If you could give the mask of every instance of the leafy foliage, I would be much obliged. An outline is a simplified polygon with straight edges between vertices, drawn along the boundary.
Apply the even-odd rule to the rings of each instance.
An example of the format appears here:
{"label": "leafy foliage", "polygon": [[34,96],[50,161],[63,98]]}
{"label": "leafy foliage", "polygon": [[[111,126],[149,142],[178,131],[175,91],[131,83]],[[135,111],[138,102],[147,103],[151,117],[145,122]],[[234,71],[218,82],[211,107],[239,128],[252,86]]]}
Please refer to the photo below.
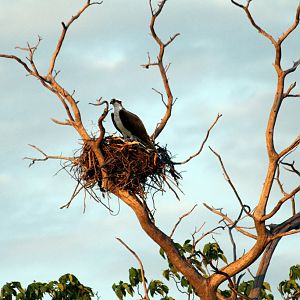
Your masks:
{"label": "leafy foliage", "polygon": [[[238,287],[238,292],[239,292],[248,297],[249,297],[251,291],[253,287],[254,281],[255,280],[249,280],[251,281],[246,281],[241,283]],[[260,299],[265,300],[273,300],[274,298],[272,294],[268,292],[271,292],[271,288],[268,282],[264,282],[261,289],[260,294]]]}
{"label": "leafy foliage", "polygon": [[[191,240],[186,240],[183,244],[175,243],[175,245],[181,256],[185,257],[188,260],[196,267],[203,276],[208,276],[210,272],[216,271],[218,263],[221,262],[227,264],[227,259],[220,246],[217,242],[205,244],[202,250],[196,251],[194,246]],[[162,271],[163,278],[169,282],[173,281],[180,292],[187,295],[188,299],[193,299],[195,292],[193,288],[188,281],[176,268],[169,260],[163,249],[159,249],[159,253],[162,258],[168,262],[168,268]],[[136,292],[140,295],[141,299],[145,299],[141,294],[142,274],[140,269],[130,268],[129,271],[129,284],[122,281],[117,284],[113,284],[112,288],[119,299],[122,300],[128,295],[133,297]],[[289,276],[289,280],[282,281],[279,285],[279,290],[282,296],[286,299],[296,300],[300,299],[300,265],[295,265],[290,268]],[[147,292],[152,298],[156,295],[161,296],[160,300],[174,300],[174,298],[168,295],[169,293],[169,286],[159,279],[151,280],[147,287]],[[249,297],[254,284],[254,280],[240,282],[236,288],[237,292],[244,296]],[[274,300],[269,282],[264,282],[260,292],[260,299],[265,300]],[[224,289],[225,290],[218,289],[218,291],[224,298],[231,298],[233,291]],[[148,282],[145,277],[146,284]]]}
{"label": "leafy foliage", "polygon": [[300,276],[300,265],[299,264],[292,266],[290,269],[289,275],[289,279],[280,282],[278,289],[282,296],[289,299],[294,300],[300,299],[300,288],[299,284]]}
{"label": "leafy foliage", "polygon": [[227,259],[223,253],[223,252],[218,243],[214,242],[216,243],[209,243],[205,245],[203,249],[204,259],[204,264],[206,265],[213,262],[214,261],[218,261],[218,259],[220,259],[227,264]]}
{"label": "leafy foliage", "polygon": [[[191,240],[185,240],[183,244],[175,243],[175,245],[180,255],[184,257],[192,263],[203,276],[207,277],[210,271],[213,271],[207,267],[213,263],[217,264],[220,260],[227,264],[227,260],[218,243],[209,243],[205,245],[202,251],[196,251],[194,246]],[[178,290],[182,293],[188,295],[194,295],[195,291],[188,281],[176,268],[169,260],[162,248],[159,252],[162,258],[168,261],[168,268],[162,271],[162,275],[167,281],[171,281],[175,283]],[[139,269],[129,268],[129,283],[119,282],[119,284],[114,284],[112,287],[118,298],[121,300],[127,295],[133,296],[136,288],[138,292],[141,290],[140,286],[142,283],[141,270]],[[156,280],[151,280],[147,287],[147,291],[151,297],[158,295],[162,296],[161,300],[171,300],[175,298],[168,296],[169,288],[162,280],[154,279]]]}
{"label": "leafy foliage", "polygon": [[[132,267],[132,268],[129,269],[129,283],[128,283],[121,281],[117,284],[115,282],[112,286],[112,288],[119,300],[120,299],[121,300],[128,295],[133,296],[135,291],[134,292],[134,288],[137,288],[137,292],[140,294],[139,292],[140,288],[140,284],[142,284],[142,276],[141,269],[136,269]],[[154,295],[159,295],[162,297],[161,300],[174,300],[174,298],[168,296],[169,290],[168,286],[165,285],[162,281],[158,280],[151,280],[149,284],[148,285],[147,290],[153,298]],[[147,283],[147,279],[145,279],[146,284]]]}
{"label": "leafy foliage", "polygon": [[74,275],[70,274],[66,274],[61,276],[58,281],[51,281],[48,283],[34,282],[28,285],[26,289],[22,287],[20,282],[14,282],[6,283],[1,289],[0,296],[0,300],[12,300],[14,295],[16,300],[40,300],[44,298],[44,296],[48,295],[54,300],[72,300],[76,299],[81,300],[91,300],[94,294],[91,288],[83,285],[79,281]]}

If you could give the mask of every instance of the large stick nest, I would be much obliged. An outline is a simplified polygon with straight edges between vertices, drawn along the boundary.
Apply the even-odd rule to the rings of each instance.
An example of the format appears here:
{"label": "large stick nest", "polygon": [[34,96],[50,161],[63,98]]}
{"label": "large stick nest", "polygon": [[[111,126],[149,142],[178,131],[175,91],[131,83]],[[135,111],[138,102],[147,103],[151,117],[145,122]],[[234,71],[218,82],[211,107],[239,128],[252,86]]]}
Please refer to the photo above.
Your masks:
{"label": "large stick nest", "polygon": [[[175,169],[170,152],[166,148],[155,145],[156,150],[145,148],[140,142],[126,142],[121,138],[114,136],[106,136],[102,142],[100,147],[105,159],[105,165],[101,168],[105,168],[105,172],[111,182],[118,188],[127,190],[144,199],[149,192],[153,194],[157,191],[165,191],[166,184],[175,194],[178,197],[172,186],[178,186],[178,180],[182,177]],[[81,184],[85,189],[92,188],[97,184],[103,192],[107,192],[102,187],[102,172],[96,157],[94,153],[88,144],[84,144],[82,148],[80,156],[76,159],[75,168],[73,168],[74,176]]]}

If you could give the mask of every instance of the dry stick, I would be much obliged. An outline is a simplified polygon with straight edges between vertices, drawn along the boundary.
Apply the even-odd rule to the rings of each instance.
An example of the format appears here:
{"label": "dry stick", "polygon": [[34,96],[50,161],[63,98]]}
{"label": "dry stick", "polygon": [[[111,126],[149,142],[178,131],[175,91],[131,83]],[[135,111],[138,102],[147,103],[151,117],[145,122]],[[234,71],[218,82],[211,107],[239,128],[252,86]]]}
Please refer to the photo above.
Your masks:
{"label": "dry stick", "polygon": [[28,66],[25,62],[18,57],[14,55],[12,55],[0,54],[0,57],[5,58],[11,59],[15,60],[22,65],[29,74],[29,75],[33,75],[33,72]]}
{"label": "dry stick", "polygon": [[281,161],[280,163],[284,165],[286,165],[290,167],[292,169],[289,169],[285,168],[285,169],[298,175],[299,176],[300,176],[300,172],[294,167],[295,161],[291,162],[293,163],[289,163],[283,162]]}
{"label": "dry stick", "polygon": [[295,30],[299,23],[300,8],[300,4],[299,3],[296,11],[295,18],[293,23],[287,31],[283,33],[279,39],[278,38],[278,43],[281,44],[289,35],[291,33]]}
{"label": "dry stick", "polygon": [[280,166],[278,166],[275,179],[278,184],[280,190],[283,195],[286,196],[287,194],[284,189],[283,186],[283,185],[280,179]]}
{"label": "dry stick", "polygon": [[[210,147],[209,148],[217,157],[220,163],[222,170],[223,170],[225,179],[229,184],[238,200],[240,204],[241,208],[248,216],[252,217],[252,215],[250,213],[251,210],[249,206],[244,204],[243,203],[237,191],[228,174],[223,163],[221,156],[215,151]],[[240,217],[237,219],[238,220]]]}
{"label": "dry stick", "polygon": [[210,134],[210,132],[216,124],[219,119],[222,115],[223,114],[218,114],[216,118],[212,124],[209,128],[203,141],[199,149],[196,153],[192,155],[187,159],[181,162],[174,162],[174,164],[184,164],[188,162],[192,159],[197,156],[201,153],[206,142],[207,141]]}
{"label": "dry stick", "polygon": [[85,5],[73,16],[72,17],[66,24],[63,22],[62,21],[62,26],[63,28],[58,42],[52,57],[49,68],[48,73],[48,77],[51,77],[55,64],[57,58],[61,48],[67,31],[70,26],[75,20],[79,18],[82,13],[91,5],[96,4],[102,4],[102,0],[101,2],[95,2],[91,3],[90,1],[87,1]]}
{"label": "dry stick", "polygon": [[283,98],[290,97],[292,96],[290,95],[291,91],[296,87],[296,82],[293,82],[288,88],[286,91],[286,92],[283,93]]}
{"label": "dry stick", "polygon": [[300,229],[295,229],[295,230],[287,232],[279,233],[275,235],[270,238],[271,242],[273,240],[275,240],[284,236],[292,235],[300,232]]}
{"label": "dry stick", "polygon": [[[236,244],[233,237],[232,230],[235,227],[229,226],[228,227],[228,223],[227,225],[225,221],[224,222],[228,228],[230,238],[231,244],[232,242],[233,252],[233,260],[236,261],[237,259]],[[235,274],[234,276],[234,283],[235,281]]]}
{"label": "dry stick", "polygon": [[148,300],[149,300],[148,291],[146,285],[145,274],[143,265],[138,255],[123,241],[119,238],[116,238],[117,240],[131,252],[137,260],[139,264],[141,271],[142,282],[144,290],[145,295],[145,299]]}
{"label": "dry stick", "polygon": [[100,198],[96,196],[94,191],[92,189],[90,190],[87,189],[85,185],[81,183],[82,182],[77,180],[79,179],[76,179],[66,168],[62,168],[69,174],[69,176],[72,178],[81,185],[81,189],[84,188],[84,189],[90,196],[91,197],[97,202],[99,203],[99,202],[111,213],[113,213],[113,210],[102,201],[101,200]]}
{"label": "dry stick", "polygon": [[31,160],[29,167],[33,165],[36,161],[45,161],[49,159],[52,159],[65,160],[74,162],[77,158],[75,157],[55,156],[51,155],[47,155],[46,153],[36,146],[31,144],[29,144],[29,146],[35,149],[44,155],[44,158],[38,158],[24,157],[24,159]]}
{"label": "dry stick", "polygon": [[296,148],[297,148],[300,143],[300,135],[295,139],[296,140],[292,143],[286,148],[279,153],[278,156],[280,158],[292,151]]}
{"label": "dry stick", "polygon": [[[215,209],[211,207],[205,203],[203,203],[204,206],[212,212],[220,216],[224,219],[229,223],[232,225],[235,223],[234,221],[230,219],[227,215],[223,213],[219,210]],[[242,228],[244,227],[236,226],[234,228],[241,233],[245,235],[254,239],[257,239],[257,236],[248,232]]]}
{"label": "dry stick", "polygon": [[80,193],[83,188],[84,190],[84,186],[81,185],[80,187],[80,181],[78,181],[76,186],[72,194],[70,199],[67,203],[60,207],[60,209],[67,208],[69,208],[72,202],[76,196]]}
{"label": "dry stick", "polygon": [[263,216],[262,219],[264,221],[270,218],[275,215],[284,203],[295,195],[300,191],[300,185],[297,187],[288,194],[287,194],[281,199],[280,200],[270,213]]}
{"label": "dry stick", "polygon": [[[218,226],[209,231],[205,232],[207,233],[202,234],[202,236],[195,240],[194,236],[197,232],[196,231],[192,234],[193,240],[193,246],[194,250],[195,248],[200,241],[205,237],[208,235],[213,234],[214,234],[216,230],[220,229],[224,230],[225,228],[226,227],[219,225],[221,226]],[[200,229],[197,231],[201,230],[201,226]]]}
{"label": "dry stick", "polygon": [[[283,187],[283,184],[280,179],[280,164],[277,169],[277,173],[275,179],[277,182],[280,190],[283,195],[284,196],[288,195],[287,194]],[[295,215],[296,213],[295,200],[294,195],[291,199],[292,207],[292,215]]]}
{"label": "dry stick", "polygon": [[[22,49],[29,52],[29,57],[27,58],[31,65],[32,69],[30,69],[28,65],[17,56],[11,55],[0,54],[0,57],[6,58],[13,59],[20,63],[24,67],[28,74],[36,77],[42,84],[45,87],[57,95],[62,102],[70,120],[68,120],[65,122],[58,121],[54,119],[53,121],[61,125],[69,125],[69,121],[72,126],[76,129],[81,136],[83,140],[88,141],[90,138],[82,124],[79,110],[77,106],[77,103],[70,94],[59,85],[52,76],[53,69],[57,58],[61,48],[68,28],[73,22],[76,19],[82,14],[85,9],[91,5],[96,4],[101,4],[101,2],[95,2],[87,1],[85,5],[79,10],[79,12],[68,21],[67,25],[63,24],[63,30],[51,59],[49,67],[48,75],[44,77],[40,75],[35,65],[33,58],[35,52],[38,46],[41,39],[40,39],[35,47],[30,47],[30,45],[26,48]],[[74,121],[69,108],[65,101],[67,101],[71,107],[75,117],[75,121]],[[101,155],[98,155],[100,160],[101,160]]]}
{"label": "dry stick", "polygon": [[188,212],[184,214],[180,217],[179,218],[179,219],[175,225],[170,235],[169,236],[171,239],[172,237],[175,232],[175,231],[182,220],[182,219],[186,217],[190,214],[191,214],[193,210],[197,207],[197,203],[196,205],[194,205],[192,209]]}
{"label": "dry stick", "polygon": [[164,43],[161,39],[157,34],[154,27],[157,18],[160,14],[166,2],[166,0],[159,1],[158,7],[156,11],[153,9],[151,0],[149,0],[149,4],[151,11],[152,16],[150,23],[150,31],[151,35],[159,47],[159,53],[157,57],[157,62],[153,63],[150,62],[150,57],[148,53],[148,63],[143,66],[148,69],[151,66],[158,66],[163,83],[166,95],[168,99],[166,107],[166,111],[163,117],[156,127],[155,131],[151,136],[152,141],[153,139],[154,141],[163,130],[167,123],[171,115],[172,109],[173,103],[174,105],[172,92],[171,90],[166,72],[167,71],[164,65],[163,60],[164,56],[165,48],[172,43],[179,34],[177,33],[171,37],[168,42]]}

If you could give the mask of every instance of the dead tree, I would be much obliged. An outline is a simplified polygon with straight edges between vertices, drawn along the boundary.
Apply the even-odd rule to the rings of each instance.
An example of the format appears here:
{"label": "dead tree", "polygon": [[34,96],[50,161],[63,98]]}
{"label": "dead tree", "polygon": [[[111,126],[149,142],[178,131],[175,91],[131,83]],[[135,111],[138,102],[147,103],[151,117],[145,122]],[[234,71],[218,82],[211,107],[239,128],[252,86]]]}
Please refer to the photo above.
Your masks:
{"label": "dead tree", "polygon": [[[75,197],[81,190],[98,183],[102,191],[114,194],[133,210],[144,232],[157,244],[162,248],[171,262],[186,278],[193,287],[198,297],[205,300],[225,299],[216,289],[227,280],[232,291],[232,299],[243,298],[237,291],[233,278],[251,265],[265,252],[268,256],[282,237],[299,232],[299,213],[294,210],[292,218],[285,221],[268,229],[267,224],[280,210],[283,204],[289,201],[293,202],[300,189],[300,185],[289,191],[283,190],[278,171],[280,167],[284,167],[298,177],[299,173],[294,163],[287,161],[288,155],[296,149],[300,142],[299,136],[287,146],[282,149],[276,149],[274,142],[274,131],[277,119],[282,103],[292,97],[299,97],[300,95],[293,92],[296,86],[295,82],[286,87],[286,78],[298,68],[300,60],[297,60],[288,70],[281,67],[282,45],[289,36],[297,27],[299,22],[300,3],[297,8],[293,24],[277,39],[268,33],[256,23],[250,11],[251,0],[246,1],[245,5],[235,1],[230,1],[245,12],[251,24],[258,32],[271,41],[275,49],[274,69],[277,75],[277,85],[266,128],[266,145],[269,161],[262,190],[255,209],[251,212],[249,207],[243,203],[225,168],[221,156],[215,151],[211,149],[219,160],[225,176],[235,195],[241,208],[241,212],[238,220],[233,220],[221,211],[206,205],[208,209],[220,216],[230,230],[236,230],[255,241],[254,245],[243,255],[223,267],[211,266],[214,271],[209,277],[204,277],[188,258],[182,256],[176,247],[172,237],[178,223],[170,235],[159,229],[141,191],[130,188],[126,185],[121,185],[112,178],[112,173],[108,166],[113,157],[108,155],[109,151],[103,145],[109,148],[113,143],[121,152],[126,145],[115,140],[106,140],[103,122],[108,112],[108,103],[99,99],[98,104],[107,104],[98,121],[99,131],[98,136],[91,136],[84,127],[81,118],[81,114],[74,95],[66,90],[57,80],[55,65],[69,27],[92,5],[99,5],[103,2],[86,1],[80,10],[66,23],[62,22],[62,31],[54,52],[50,60],[47,74],[41,74],[39,68],[35,62],[35,53],[41,41],[40,37],[34,46],[28,44],[22,50],[27,52],[27,62],[16,55],[0,54],[0,57],[13,60],[20,64],[26,71],[28,75],[37,79],[46,88],[56,95],[65,110],[66,120],[51,120],[59,125],[73,127],[83,142],[83,157],[69,157],[49,155],[34,145],[33,147],[43,154],[44,158],[31,158],[32,163],[39,160],[56,159],[65,160],[76,166],[84,167],[88,161],[90,169],[82,171],[80,176],[84,176],[87,186],[80,187],[73,192]],[[169,40],[163,41],[157,33],[155,25],[157,20],[165,6],[166,0],[160,1],[156,6],[149,0],[151,14],[150,25],[150,33],[158,47],[158,55],[154,61],[148,54],[148,62],[142,66],[146,68],[157,67],[160,73],[164,88],[163,92],[157,91],[165,106],[165,112],[151,137],[154,141],[164,129],[170,117],[175,100],[167,77],[168,65],[164,61],[164,56],[166,49],[176,38],[179,34],[172,35]],[[272,210],[267,212],[266,207],[270,200],[270,193],[276,180],[284,193]],[[221,116],[219,114],[212,124],[200,146],[199,151],[181,163],[186,163],[201,152],[213,127]],[[243,217],[249,218],[256,228],[254,234],[238,224]],[[267,258],[263,257],[261,266],[257,275],[257,279],[266,273],[267,268],[265,263],[269,261],[271,256]],[[253,291],[251,297],[257,299],[261,281],[257,280],[256,287]],[[95,179],[91,184],[91,171]],[[167,166],[172,169],[175,164],[171,163]],[[200,239],[194,241],[195,248]],[[145,150],[141,156],[147,155]],[[165,175],[164,170],[160,174]]]}

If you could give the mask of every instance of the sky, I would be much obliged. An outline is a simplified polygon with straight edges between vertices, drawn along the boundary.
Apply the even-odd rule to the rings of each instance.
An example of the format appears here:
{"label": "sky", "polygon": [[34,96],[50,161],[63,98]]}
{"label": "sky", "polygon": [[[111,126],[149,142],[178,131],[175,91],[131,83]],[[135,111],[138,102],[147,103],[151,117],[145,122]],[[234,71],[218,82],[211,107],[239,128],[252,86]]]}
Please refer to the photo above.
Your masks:
{"label": "sky", "polygon": [[[177,161],[182,161],[197,150],[212,122],[219,112],[224,114],[215,127],[203,152],[189,163],[177,168],[183,173],[181,202],[170,191],[156,200],[157,223],[166,233],[170,232],[180,216],[197,204],[195,211],[181,223],[174,237],[179,242],[183,241],[205,222],[204,232],[217,226],[219,219],[202,207],[204,202],[216,207],[222,207],[233,218],[237,216],[239,209],[237,201],[223,176],[218,162],[207,146],[211,146],[221,154],[227,169],[244,202],[254,208],[261,190],[267,165],[264,132],[276,85],[273,63],[274,52],[271,43],[256,32],[242,11],[226,0],[179,1],[168,1],[157,23],[157,31],[165,41],[178,31],[181,35],[166,49],[165,62],[171,62],[168,74],[173,95],[178,99],[173,109],[172,117],[157,141],[162,145],[167,145]],[[2,139],[0,150],[0,286],[9,281],[20,281],[26,285],[34,280],[43,281],[53,280],[66,273],[74,273],[82,283],[92,287],[104,299],[113,299],[112,283],[127,279],[127,270],[132,266],[139,267],[134,258],[114,237],[120,237],[138,253],[144,264],[147,278],[157,278],[166,266],[158,254],[158,247],[141,230],[133,213],[115,198],[110,199],[112,206],[118,214],[113,216],[102,206],[89,199],[83,215],[83,196],[76,197],[69,209],[60,209],[69,199],[76,184],[65,171],[56,174],[60,167],[59,161],[40,162],[28,169],[29,161],[22,158],[40,156],[29,144],[34,144],[50,155],[70,155],[80,147],[80,141],[73,129],[53,124],[49,118],[64,119],[65,114],[58,100],[36,80],[27,76],[21,66],[12,61],[0,59],[0,88],[1,92],[0,131]],[[165,112],[159,95],[151,89],[163,90],[157,68],[145,70],[140,66],[147,62],[147,52],[155,59],[158,49],[149,34],[150,9],[147,1],[104,0],[103,5],[90,7],[70,28],[57,61],[58,81],[69,91],[75,91],[86,127],[92,131],[102,110],[88,104],[101,97],[105,99],[120,98],[127,109],[139,115],[150,134]],[[61,30],[61,21],[66,21],[86,2],[79,0],[20,0],[16,1],[1,1],[0,20],[0,52],[25,57],[25,53],[14,46],[34,45],[39,34],[43,39],[36,53],[36,61],[41,72],[45,74]],[[298,1],[265,0],[252,2],[252,11],[257,23],[277,38],[293,21]],[[275,287],[280,280],[287,278],[289,266],[300,263],[294,245],[299,245],[299,235],[281,240],[266,279]],[[276,128],[276,146],[280,151],[299,134],[299,100],[290,99],[283,104]],[[300,57],[299,28],[289,39],[283,49],[283,67],[287,67]],[[214,235],[230,258],[231,250],[226,233]],[[252,242],[236,234],[239,255],[251,247]],[[291,190],[298,182],[287,173],[284,177],[286,190]],[[291,214],[288,203],[273,223],[279,222]],[[281,196],[275,186],[270,204],[271,208]],[[109,116],[104,123],[108,133],[115,132]],[[299,78],[299,71],[288,78],[287,85]],[[299,151],[291,157],[299,160]],[[204,242],[213,241],[208,237]]]}

